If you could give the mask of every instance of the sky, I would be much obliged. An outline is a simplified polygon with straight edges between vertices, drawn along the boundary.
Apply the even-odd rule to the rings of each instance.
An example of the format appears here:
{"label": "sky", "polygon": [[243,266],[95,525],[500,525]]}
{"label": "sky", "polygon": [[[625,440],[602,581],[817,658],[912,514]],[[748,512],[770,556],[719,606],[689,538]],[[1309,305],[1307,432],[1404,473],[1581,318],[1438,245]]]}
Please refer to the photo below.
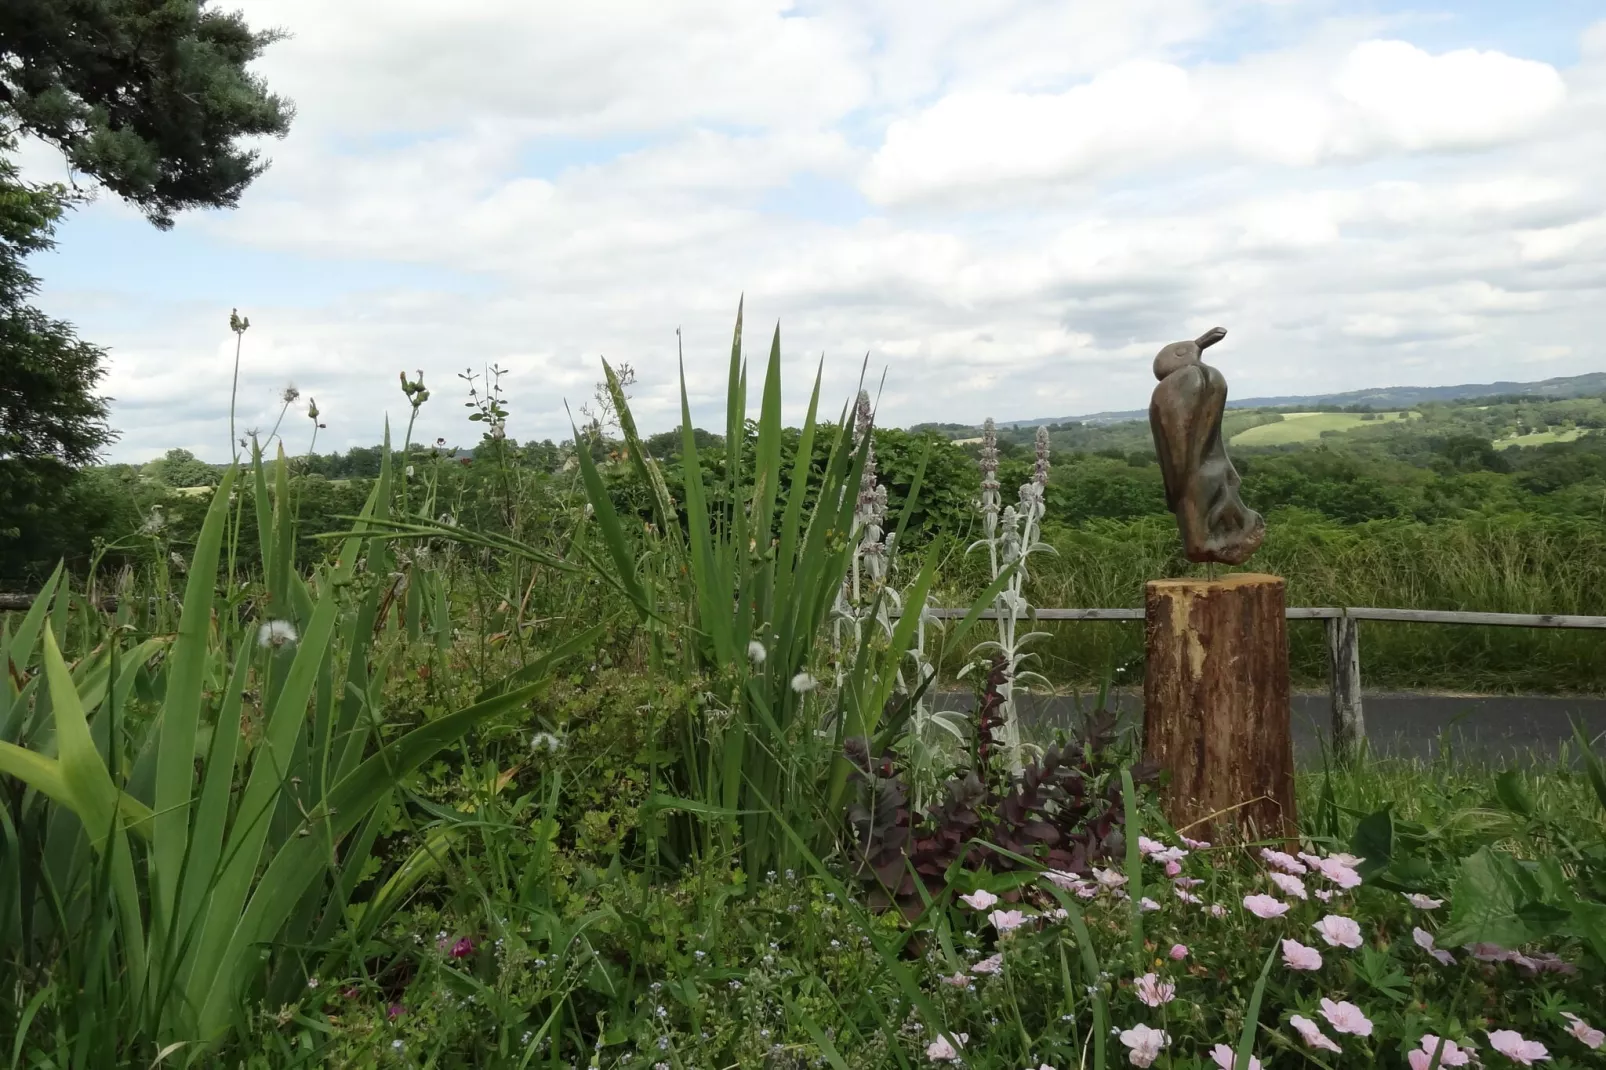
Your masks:
{"label": "sky", "polygon": [[[817,366],[823,369],[822,408],[832,412],[853,393],[867,357],[881,425],[1033,419],[1146,406],[1157,349],[1220,324],[1230,333],[1209,355],[1237,397],[1544,378],[1606,368],[1606,19],[1597,0],[1378,0],[588,0],[250,0],[237,6],[254,26],[288,31],[253,68],[298,109],[289,136],[260,145],[273,164],[232,211],[189,212],[164,234],[108,193],[75,213],[31,268],[44,279],[39,305],[108,350],[115,461],[144,461],[174,446],[226,460],[234,348],[229,309],[249,317],[239,367],[238,428],[272,429],[287,385],[302,392],[281,432],[290,453],[309,448],[308,397],[321,411],[320,452],[373,443],[408,419],[397,373],[422,374],[431,392],[413,437],[474,444],[464,371],[503,367],[512,437],[563,439],[601,376],[599,357],[635,367],[632,408],[646,433],[679,424],[678,329],[694,422],[720,425],[736,304],[745,297],[747,351],[759,367],[779,324],[788,419],[800,419]],[[31,143],[20,159],[29,178],[67,179],[60,156]]]}

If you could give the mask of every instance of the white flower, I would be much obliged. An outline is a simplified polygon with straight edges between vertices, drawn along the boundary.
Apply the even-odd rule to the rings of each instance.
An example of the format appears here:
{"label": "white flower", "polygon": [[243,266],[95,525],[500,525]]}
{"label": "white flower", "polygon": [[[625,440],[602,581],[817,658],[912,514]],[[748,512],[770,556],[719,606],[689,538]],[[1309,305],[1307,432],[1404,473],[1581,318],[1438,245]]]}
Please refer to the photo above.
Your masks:
{"label": "white flower", "polygon": [[750,641],[747,648],[748,656],[752,664],[756,668],[762,666],[766,660],[767,652],[765,648],[761,642],[755,639]]}
{"label": "white flower", "polygon": [[928,1058],[933,1061],[956,1061],[959,1057],[959,1051],[968,1039],[968,1033],[955,1033],[950,1041],[950,1037],[939,1035],[935,1041],[928,1045],[926,1050]]}
{"label": "white flower", "polygon": [[978,910],[986,910],[993,906],[999,901],[997,896],[985,889],[979,889],[970,895],[961,895],[959,898],[973,909]]}
{"label": "white flower", "polygon": [[1119,1038],[1123,1044],[1130,1049],[1129,1061],[1132,1065],[1142,1068],[1148,1067],[1154,1062],[1162,1048],[1166,1047],[1169,1041],[1168,1035],[1164,1031],[1153,1029],[1140,1023],[1131,1029],[1121,1032]]}
{"label": "white flower", "polygon": [[535,733],[532,737],[530,745],[532,750],[545,750],[554,754],[562,748],[563,742],[561,738],[553,733],[543,731]]}
{"label": "white flower", "polygon": [[814,691],[819,685],[819,681],[806,671],[801,671],[792,677],[790,684],[792,690],[799,695]]}
{"label": "white flower", "polygon": [[265,648],[272,647],[276,648],[296,643],[299,635],[291,622],[280,620],[270,620],[260,626],[258,634],[258,642],[260,647]]}

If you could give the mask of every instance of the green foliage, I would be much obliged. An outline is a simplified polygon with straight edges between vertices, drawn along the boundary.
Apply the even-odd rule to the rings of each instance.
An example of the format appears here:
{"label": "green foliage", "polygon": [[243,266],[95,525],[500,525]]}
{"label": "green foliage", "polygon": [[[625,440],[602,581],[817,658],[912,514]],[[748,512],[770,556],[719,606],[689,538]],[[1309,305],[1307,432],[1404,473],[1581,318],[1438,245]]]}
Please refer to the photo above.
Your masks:
{"label": "green foliage", "polygon": [[[28,304],[39,283],[23,266],[26,255],[53,247],[52,232],[71,199],[61,186],[21,184],[14,165],[0,155],[0,561],[0,578],[16,579],[60,555],[71,528],[57,510],[64,495],[83,492],[73,487],[76,470],[93,460],[112,435],[106,424],[106,404],[93,392],[103,373],[100,349],[78,340],[69,324],[51,319]],[[0,128],[0,154],[12,145]]]}
{"label": "green foliage", "polygon": [[286,133],[292,109],[245,69],[280,33],[251,31],[239,13],[209,10],[196,3],[137,4],[128,0],[94,0],[68,5],[39,0],[23,0],[5,5],[0,26],[0,120],[59,147],[74,168],[139,206],[158,227],[171,227],[173,213],[189,208],[232,206],[264,166],[256,151],[238,148],[238,138]]}

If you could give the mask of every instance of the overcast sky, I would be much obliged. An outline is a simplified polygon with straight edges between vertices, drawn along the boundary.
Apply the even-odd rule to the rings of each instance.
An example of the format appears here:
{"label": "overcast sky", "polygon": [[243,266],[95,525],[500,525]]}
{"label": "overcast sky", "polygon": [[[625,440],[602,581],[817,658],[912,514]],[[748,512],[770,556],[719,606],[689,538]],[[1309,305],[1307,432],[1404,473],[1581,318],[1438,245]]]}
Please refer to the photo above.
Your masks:
{"label": "overcast sky", "polygon": [[[191,213],[163,234],[108,194],[67,221],[56,252],[35,259],[45,309],[109,349],[117,460],[141,460],[180,445],[210,460],[227,457],[233,306],[250,317],[240,378],[240,426],[268,429],[286,383],[317,399],[327,425],[319,450],[377,442],[385,417],[406,421],[397,372],[422,370],[432,392],[417,437],[473,443],[459,371],[501,363],[517,439],[568,436],[564,406],[590,397],[603,355],[639,370],[634,409],[648,432],[676,424],[675,327],[682,328],[695,419],[717,422],[736,300],[746,293],[749,349],[757,363],[780,322],[790,419],[799,418],[819,358],[832,411],[849,395],[865,354],[886,380],[879,421],[1019,419],[1146,406],[1155,350],[1220,323],[1231,333],[1212,353],[1236,397],[1577,374],[1606,368],[1606,23],[1597,0],[1441,0],[1363,5],[1352,0],[819,0],[249,0],[248,19],[290,32],[257,69],[299,112],[289,137],[264,145],[274,163],[233,212]],[[63,178],[65,166],[32,146],[23,161],[32,178]],[[286,447],[305,450],[309,421],[292,412]]]}

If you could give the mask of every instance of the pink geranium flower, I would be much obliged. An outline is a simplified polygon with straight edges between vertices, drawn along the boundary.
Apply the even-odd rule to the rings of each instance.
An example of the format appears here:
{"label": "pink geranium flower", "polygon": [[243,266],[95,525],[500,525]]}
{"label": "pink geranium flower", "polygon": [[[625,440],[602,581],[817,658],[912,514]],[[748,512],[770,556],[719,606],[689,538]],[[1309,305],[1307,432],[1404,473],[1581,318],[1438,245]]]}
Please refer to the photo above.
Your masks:
{"label": "pink geranium flower", "polygon": [[956,1061],[959,1057],[959,1051],[968,1039],[968,1033],[955,1033],[952,1038],[940,1034],[926,1049],[927,1057],[933,1061]]}
{"label": "pink geranium flower", "polygon": [[1108,889],[1118,889],[1127,882],[1127,876],[1111,869],[1102,869],[1094,867],[1093,872],[1094,876],[1099,885]]}
{"label": "pink geranium flower", "polygon": [[1163,1031],[1140,1024],[1119,1034],[1119,1038],[1124,1045],[1129,1048],[1129,1062],[1134,1066],[1147,1069],[1155,1060],[1161,1050],[1169,1044],[1168,1035]]}
{"label": "pink geranium flower", "polygon": [[1203,880],[1199,878],[1183,877],[1178,877],[1173,880],[1173,884],[1177,887],[1181,888],[1190,889],[1197,887],[1203,884]]}
{"label": "pink geranium flower", "polygon": [[1360,927],[1353,919],[1336,915],[1328,915],[1312,926],[1330,946],[1338,947],[1357,948],[1363,943]]}
{"label": "pink geranium flower", "polygon": [[1188,956],[1189,950],[1187,946],[1179,943],[1174,943],[1169,951],[1169,957],[1174,961],[1182,961]]}
{"label": "pink geranium flower", "polygon": [[1223,905],[1219,904],[1211,904],[1208,909],[1209,913],[1214,917],[1221,918],[1227,915],[1227,910]]}
{"label": "pink geranium flower", "polygon": [[1529,1066],[1538,1061],[1547,1061],[1551,1058],[1545,1046],[1541,1042],[1527,1040],[1519,1032],[1512,1030],[1495,1030],[1488,1033],[1490,1044],[1497,1051],[1521,1065]]}
{"label": "pink geranium flower", "polygon": [[1307,871],[1306,866],[1289,854],[1268,848],[1263,848],[1260,854],[1267,864],[1285,873],[1293,875],[1304,875]]}
{"label": "pink geranium flower", "polygon": [[1044,876],[1052,883],[1063,890],[1072,891],[1082,882],[1075,874],[1063,871],[1049,869],[1044,872]]}
{"label": "pink geranium flower", "polygon": [[1308,895],[1304,883],[1300,878],[1280,872],[1273,872],[1268,874],[1269,879],[1282,891],[1284,895],[1296,897],[1300,899],[1307,899]]}
{"label": "pink geranium flower", "polygon": [[1311,1048],[1339,1053],[1343,1050],[1330,1038],[1325,1035],[1314,1021],[1297,1014],[1290,1017],[1290,1024],[1300,1035],[1305,1044]]}
{"label": "pink geranium flower", "polygon": [[1026,923],[1026,915],[1020,910],[1000,910],[991,912],[986,919],[1001,933],[1008,933]]}
{"label": "pink geranium flower", "polygon": [[1282,952],[1285,963],[1290,969],[1306,971],[1320,970],[1324,962],[1318,950],[1291,939],[1282,939]]}
{"label": "pink geranium flower", "polygon": [[1351,1034],[1364,1037],[1372,1035],[1373,1024],[1357,1006],[1347,1001],[1333,1001],[1324,997],[1320,1003],[1322,1015],[1337,1032]]}
{"label": "pink geranium flower", "polygon": [[973,909],[980,911],[989,909],[999,901],[997,896],[984,889],[980,889],[969,895],[963,895],[959,898]]}
{"label": "pink geranium flower", "polygon": [[[1213,1048],[1211,1054],[1212,1059],[1221,1070],[1236,1070],[1236,1053],[1227,1045],[1218,1043]],[[1261,1070],[1261,1064],[1259,1060],[1251,1055],[1247,1064],[1247,1070]]]}
{"label": "pink geranium flower", "polygon": [[[1352,865],[1335,856],[1321,861],[1318,870],[1323,877],[1340,888],[1347,890],[1362,884],[1362,879]],[[1348,858],[1354,856],[1342,856]],[[1362,860],[1356,859],[1356,863]]]}
{"label": "pink geranium flower", "polygon": [[961,988],[969,987],[972,983],[971,978],[962,971],[953,974],[944,976],[942,979],[948,985]]}
{"label": "pink geranium flower", "polygon": [[976,962],[971,968],[971,972],[976,974],[995,975],[1001,972],[1002,962],[1002,954],[998,953]]}
{"label": "pink geranium flower", "polygon": [[1209,841],[1205,841],[1192,839],[1185,835],[1178,835],[1183,845],[1192,850],[1203,850],[1208,849],[1212,846]]}
{"label": "pink geranium flower", "polygon": [[1427,1070],[1432,1064],[1434,1053],[1438,1052],[1438,1067],[1459,1067],[1468,1065],[1471,1059],[1471,1052],[1451,1041],[1431,1034],[1425,1034],[1421,1039],[1419,1048],[1408,1053],[1408,1061],[1412,1070]]}
{"label": "pink geranium flower", "polygon": [[1413,893],[1404,893],[1405,898],[1414,907],[1421,910],[1433,910],[1443,906],[1443,900],[1435,899],[1423,894]]}
{"label": "pink geranium flower", "polygon": [[1194,904],[1199,904],[1203,902],[1199,897],[1186,890],[1181,885],[1174,888],[1175,895],[1185,903]]}
{"label": "pink geranium flower", "polygon": [[1243,898],[1243,907],[1261,919],[1268,919],[1279,917],[1288,912],[1290,908],[1288,904],[1282,902],[1270,896],[1262,894],[1253,894]]}
{"label": "pink geranium flower", "polygon": [[1570,1024],[1568,1030],[1573,1037],[1593,1050],[1599,1050],[1606,1042],[1606,1032],[1593,1027],[1585,1020],[1569,1012],[1561,1012],[1562,1017],[1568,1020]]}
{"label": "pink geranium flower", "polygon": [[1137,980],[1134,986],[1134,991],[1141,1002],[1150,1007],[1158,1007],[1172,1001],[1175,997],[1175,987],[1173,983],[1160,981],[1157,975],[1151,972],[1144,975]]}
{"label": "pink geranium flower", "polygon": [[1175,878],[1181,874],[1181,868],[1180,863],[1174,860],[1167,860],[1164,865],[1164,871],[1167,877]]}
{"label": "pink geranium flower", "polygon": [[1437,949],[1433,935],[1419,927],[1414,927],[1412,931],[1413,940],[1417,946],[1428,952],[1432,957],[1443,965],[1454,965],[1454,959],[1449,951]]}
{"label": "pink geranium flower", "polygon": [[1147,912],[1151,912],[1161,910],[1161,905],[1156,901],[1146,896],[1139,900],[1140,909]]}

